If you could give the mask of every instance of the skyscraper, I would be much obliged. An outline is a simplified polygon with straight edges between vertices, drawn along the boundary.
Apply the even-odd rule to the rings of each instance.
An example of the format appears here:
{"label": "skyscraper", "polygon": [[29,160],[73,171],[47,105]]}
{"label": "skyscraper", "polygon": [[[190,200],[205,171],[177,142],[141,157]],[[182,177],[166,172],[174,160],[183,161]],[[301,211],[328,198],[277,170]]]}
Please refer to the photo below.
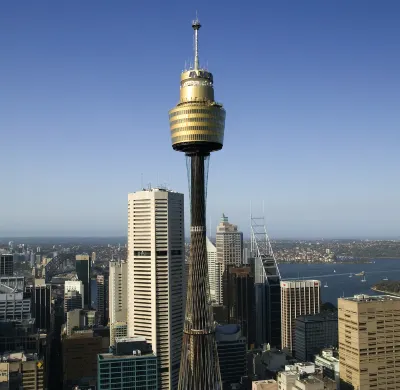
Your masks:
{"label": "skyscraper", "polygon": [[340,378],[343,383],[340,389],[355,389],[364,390],[377,389],[394,390],[399,388],[400,380],[400,372],[398,368],[400,349],[398,328],[400,328],[400,297],[384,295],[380,296],[357,295],[351,298],[338,298],[338,305],[339,348],[340,354],[339,366]]}
{"label": "skyscraper", "polygon": [[216,302],[219,304],[223,304],[224,298],[224,285],[226,288],[226,280],[224,280],[224,274],[226,277],[226,270],[227,266],[232,265],[239,267],[242,263],[243,241],[243,234],[238,229],[237,225],[229,223],[228,217],[223,214],[220,223],[217,227],[216,238],[217,259],[216,282]]}
{"label": "skyscraper", "polygon": [[14,262],[13,254],[0,254],[0,276],[13,276],[13,260]]}
{"label": "skyscraper", "polygon": [[216,302],[216,279],[217,275],[216,274],[217,270],[216,266],[217,252],[216,248],[207,236],[206,239],[207,253],[208,271],[210,290],[210,297],[212,302]]}
{"label": "skyscraper", "polygon": [[128,199],[128,337],[143,336],[151,344],[159,365],[159,378],[160,390],[176,389],[178,382],[183,319],[183,306],[184,240],[184,198],[182,194],[163,189],[154,188],[129,194]]}
{"label": "skyscraper", "polygon": [[44,279],[35,279],[34,289],[33,294],[33,307],[35,322],[37,329],[44,329],[48,332],[50,332],[52,328],[53,323],[52,318],[52,299],[51,295],[52,291],[52,287],[51,284],[46,284]]}
{"label": "skyscraper", "polygon": [[280,274],[267,232],[264,217],[259,217],[251,216],[251,241],[250,256],[248,260],[254,275],[255,291],[256,325],[255,323],[256,337],[256,344],[260,345],[268,343],[272,346],[280,348],[281,344],[281,299]]}
{"label": "skyscraper", "polygon": [[73,310],[78,309],[82,309],[82,304],[83,298],[81,294],[78,291],[74,290],[68,290],[64,295],[64,307],[65,319],[66,317],[66,313]]}
{"label": "skyscraper", "polygon": [[119,337],[126,336],[127,326],[127,309],[128,295],[127,282],[128,278],[127,263],[126,261],[119,260],[109,262],[109,307],[110,329],[110,345],[114,345],[115,341],[115,337]]}
{"label": "skyscraper", "polygon": [[194,67],[183,71],[181,75],[180,92],[180,100],[176,107],[169,111],[170,126],[173,149],[186,154],[190,180],[191,216],[190,227],[191,238],[186,308],[179,380],[179,390],[186,390],[194,389],[209,390],[221,389],[221,379],[215,337],[215,326],[213,320],[208,275],[206,240],[205,202],[206,198],[206,187],[208,175],[208,166],[210,153],[222,149],[225,123],[225,112],[222,105],[214,101],[213,75],[199,66],[198,45],[198,31],[201,26],[197,18],[192,24],[195,36]]}
{"label": "skyscraper", "polygon": [[294,350],[296,359],[300,361],[313,361],[315,355],[320,352],[322,348],[330,347],[337,348],[338,344],[338,317],[336,312],[325,312],[318,314],[312,315],[298,316],[295,321],[295,331]]}
{"label": "skyscraper", "polygon": [[97,366],[98,378],[97,382],[98,386],[98,390],[107,390],[111,389],[118,390],[137,389],[158,390],[157,381],[158,377],[157,372],[157,357],[153,354],[151,345],[147,343],[146,339],[142,337],[135,337],[133,338],[117,338],[115,347],[109,352],[98,355],[98,364]]}
{"label": "skyscraper", "polygon": [[102,275],[97,275],[96,279],[97,295],[97,310],[98,314],[99,324],[103,325],[107,325],[108,319],[108,311],[107,309],[109,305],[108,302],[108,290],[109,276],[107,273]]}
{"label": "skyscraper", "polygon": [[239,266],[242,264],[243,242],[243,233],[239,231],[237,225],[232,224],[228,222],[228,217],[223,214],[220,223],[217,227],[216,238],[217,256],[217,260],[222,263],[226,265],[232,265]]}
{"label": "skyscraper", "polygon": [[294,346],[295,320],[298,316],[302,316],[310,314],[315,314],[320,312],[320,307],[321,303],[320,296],[320,281],[316,280],[295,280],[293,281],[281,281],[281,303],[282,347],[292,350]]}
{"label": "skyscraper", "polygon": [[70,291],[74,291],[78,292],[81,297],[82,301],[82,305],[81,309],[83,309],[84,305],[85,297],[85,288],[81,280],[66,280],[64,286],[64,294],[67,294],[69,290]]}
{"label": "skyscraper", "polygon": [[246,374],[246,357],[247,343],[246,338],[242,336],[240,326],[232,323],[231,325],[217,326],[216,335],[218,354],[222,381],[224,390],[230,390],[233,383],[240,383],[241,377]]}
{"label": "skyscraper", "polygon": [[241,332],[245,338],[249,347],[253,344],[255,344],[255,318],[256,320],[255,304],[254,276],[249,266],[245,266],[237,267],[233,265],[229,265],[225,268],[224,277],[225,284],[224,287],[224,305],[227,309],[227,320],[229,324],[236,324],[240,326]]}
{"label": "skyscraper", "polygon": [[78,279],[82,281],[84,288],[84,308],[90,308],[91,304],[91,291],[90,287],[91,273],[91,257],[87,254],[82,254],[80,255],[76,255],[76,271]]}

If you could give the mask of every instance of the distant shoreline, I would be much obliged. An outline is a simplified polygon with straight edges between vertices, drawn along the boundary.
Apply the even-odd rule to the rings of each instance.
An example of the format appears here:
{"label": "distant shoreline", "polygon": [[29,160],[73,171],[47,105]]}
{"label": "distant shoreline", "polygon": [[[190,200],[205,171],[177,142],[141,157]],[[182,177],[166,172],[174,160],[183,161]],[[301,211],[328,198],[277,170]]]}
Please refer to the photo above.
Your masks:
{"label": "distant shoreline", "polygon": [[373,262],[368,260],[368,261],[359,260],[359,261],[354,260],[350,261],[338,261],[334,262],[314,261],[309,261],[311,262],[305,261],[281,261],[277,260],[278,265],[279,264],[329,264],[333,265],[348,264],[372,264]]}
{"label": "distant shoreline", "polygon": [[295,260],[287,261],[283,261],[277,260],[278,264],[341,264],[373,264],[375,259],[376,260],[383,260],[387,259],[398,260],[400,261],[400,258],[392,257],[387,256],[389,257],[375,257],[356,259],[358,260],[340,261],[327,262],[323,261],[299,261]]}
{"label": "distant shoreline", "polygon": [[378,289],[374,287],[371,287],[371,291],[372,289],[373,291],[389,295],[398,296],[400,296],[400,294],[398,293],[391,292],[383,290]]}

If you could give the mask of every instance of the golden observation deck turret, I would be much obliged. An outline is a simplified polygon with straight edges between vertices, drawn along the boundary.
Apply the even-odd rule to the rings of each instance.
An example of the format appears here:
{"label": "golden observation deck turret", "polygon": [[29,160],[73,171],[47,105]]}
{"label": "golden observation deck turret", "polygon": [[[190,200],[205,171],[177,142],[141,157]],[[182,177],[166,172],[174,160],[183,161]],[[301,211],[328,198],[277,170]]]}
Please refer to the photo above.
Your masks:
{"label": "golden observation deck turret", "polygon": [[169,111],[169,116],[172,144],[174,150],[185,152],[187,154],[199,152],[206,155],[213,151],[222,149],[224,136],[225,118],[225,111],[220,103],[215,102],[214,98],[213,75],[206,70],[199,67],[198,42],[198,31],[201,26],[200,22],[196,18],[191,25],[194,30],[194,67],[181,73],[180,94],[180,100],[176,107]]}

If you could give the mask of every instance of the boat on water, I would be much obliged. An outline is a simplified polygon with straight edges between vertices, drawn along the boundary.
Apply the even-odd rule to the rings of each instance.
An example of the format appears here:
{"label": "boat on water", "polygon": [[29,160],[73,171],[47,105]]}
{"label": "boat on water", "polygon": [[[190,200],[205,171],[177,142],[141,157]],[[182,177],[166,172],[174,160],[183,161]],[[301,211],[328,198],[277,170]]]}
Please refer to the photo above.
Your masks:
{"label": "boat on water", "polygon": [[353,275],[350,273],[349,278],[352,278]]}
{"label": "boat on water", "polygon": [[361,271],[362,272],[358,273],[354,274],[357,276],[364,276],[365,275],[365,271]]}
{"label": "boat on water", "polygon": [[384,280],[382,281],[388,281],[389,280],[388,277],[386,277],[382,279]]}
{"label": "boat on water", "polygon": [[333,270],[334,273],[336,273],[336,270]]}
{"label": "boat on water", "polygon": [[363,278],[361,281],[362,282],[366,282],[367,281],[365,277],[365,274]]}
{"label": "boat on water", "polygon": [[326,281],[324,287],[327,288],[328,286],[328,285]]}

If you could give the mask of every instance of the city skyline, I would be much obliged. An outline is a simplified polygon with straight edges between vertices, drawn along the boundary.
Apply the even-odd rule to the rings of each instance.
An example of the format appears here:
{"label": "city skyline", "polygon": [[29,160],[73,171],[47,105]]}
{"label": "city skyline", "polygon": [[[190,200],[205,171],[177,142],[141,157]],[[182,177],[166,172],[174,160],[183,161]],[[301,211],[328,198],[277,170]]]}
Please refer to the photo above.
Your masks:
{"label": "city skyline", "polygon": [[[214,228],[223,212],[249,237],[250,205],[252,200],[254,214],[261,214],[263,200],[269,234],[273,238],[396,238],[400,210],[397,205],[400,189],[395,180],[399,157],[396,149],[397,111],[400,57],[396,48],[400,27],[395,23],[400,5],[394,1],[381,4],[359,1],[330,4],[307,1],[300,4],[254,3],[253,7],[232,7],[223,2],[214,5],[210,14],[206,5],[198,10],[200,19],[209,26],[201,41],[202,58],[214,72],[219,95],[229,113],[227,149],[212,158],[207,209]],[[3,93],[0,99],[0,128],[4,130],[0,166],[4,167],[3,180],[12,190],[2,192],[0,207],[0,236],[126,236],[126,194],[147,185],[167,182],[170,188],[183,193],[188,207],[187,179],[180,158],[165,146],[169,138],[167,110],[177,102],[175,87],[178,80],[177,73],[191,57],[191,38],[187,36],[184,21],[193,19],[195,11],[182,2],[167,6],[160,2],[134,6],[122,0],[117,7],[101,2],[81,4],[73,1],[68,4],[1,5],[0,34],[3,53],[0,70]],[[139,133],[142,139],[139,145],[133,142]],[[151,145],[154,154],[149,154],[145,145]]]}

